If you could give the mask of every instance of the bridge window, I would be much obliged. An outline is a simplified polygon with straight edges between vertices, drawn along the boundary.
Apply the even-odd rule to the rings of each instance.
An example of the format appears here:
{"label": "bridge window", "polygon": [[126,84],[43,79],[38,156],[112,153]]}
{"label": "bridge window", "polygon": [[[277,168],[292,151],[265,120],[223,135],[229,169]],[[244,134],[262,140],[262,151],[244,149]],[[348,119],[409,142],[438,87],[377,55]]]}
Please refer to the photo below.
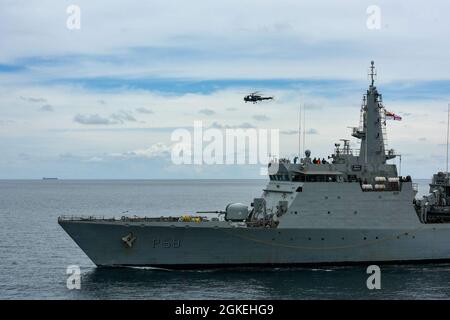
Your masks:
{"label": "bridge window", "polygon": [[292,181],[297,182],[305,182],[305,175],[294,175],[292,179]]}
{"label": "bridge window", "polygon": [[306,177],[306,181],[309,182],[329,182],[328,176],[324,175],[307,175]]}
{"label": "bridge window", "polygon": [[270,175],[269,177],[271,181],[289,181],[289,175],[284,175],[278,174],[276,175]]}
{"label": "bridge window", "polygon": [[302,175],[295,175],[292,177],[292,181],[297,182],[336,182],[337,180],[337,175],[316,175],[312,174],[304,175],[300,174]]}
{"label": "bridge window", "polygon": [[306,177],[306,181],[309,182],[318,182],[318,176],[316,175],[307,175]]}

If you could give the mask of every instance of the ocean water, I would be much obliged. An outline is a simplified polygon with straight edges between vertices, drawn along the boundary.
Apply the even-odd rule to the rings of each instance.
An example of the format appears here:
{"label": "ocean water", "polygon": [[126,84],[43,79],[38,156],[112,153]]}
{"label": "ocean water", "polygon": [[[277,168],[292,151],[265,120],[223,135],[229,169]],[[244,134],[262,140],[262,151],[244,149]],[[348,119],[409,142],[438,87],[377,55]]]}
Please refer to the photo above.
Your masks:
{"label": "ocean water", "polygon": [[[172,271],[131,268],[109,269],[96,268],[93,264],[57,224],[57,217],[62,214],[120,216],[125,214],[154,216],[192,213],[198,210],[221,210],[231,201],[249,203],[252,198],[260,195],[265,182],[261,180],[129,181],[0,181],[0,299],[336,299],[450,299],[450,264],[404,265],[382,266],[381,290],[368,290],[366,286],[366,266],[302,268],[251,268],[226,270]],[[82,273],[80,290],[69,290],[66,286],[66,268],[70,265],[79,265]],[[427,181],[419,181],[420,193],[426,193]]]}

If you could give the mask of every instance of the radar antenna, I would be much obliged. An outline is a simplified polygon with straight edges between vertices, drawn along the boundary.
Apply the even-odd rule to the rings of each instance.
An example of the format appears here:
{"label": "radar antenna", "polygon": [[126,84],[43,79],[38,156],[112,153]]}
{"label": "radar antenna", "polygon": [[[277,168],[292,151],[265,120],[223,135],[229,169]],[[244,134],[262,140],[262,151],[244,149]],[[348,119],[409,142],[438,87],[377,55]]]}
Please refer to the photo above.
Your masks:
{"label": "radar antenna", "polygon": [[368,75],[370,76],[371,80],[371,86],[375,85],[374,84],[374,81],[377,75],[376,69],[374,65],[374,61],[372,59],[371,64],[370,71]]}

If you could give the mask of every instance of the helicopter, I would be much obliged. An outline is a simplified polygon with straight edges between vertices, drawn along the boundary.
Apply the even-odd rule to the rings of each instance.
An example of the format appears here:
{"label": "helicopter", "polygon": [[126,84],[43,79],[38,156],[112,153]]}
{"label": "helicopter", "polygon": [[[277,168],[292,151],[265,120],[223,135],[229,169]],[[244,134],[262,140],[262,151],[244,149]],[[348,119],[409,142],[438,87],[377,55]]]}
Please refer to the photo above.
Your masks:
{"label": "helicopter", "polygon": [[265,97],[258,93],[260,92],[257,91],[255,92],[253,92],[246,96],[244,98],[245,103],[249,102],[253,102],[254,104],[260,101],[267,100],[271,100],[275,97],[269,96]]}

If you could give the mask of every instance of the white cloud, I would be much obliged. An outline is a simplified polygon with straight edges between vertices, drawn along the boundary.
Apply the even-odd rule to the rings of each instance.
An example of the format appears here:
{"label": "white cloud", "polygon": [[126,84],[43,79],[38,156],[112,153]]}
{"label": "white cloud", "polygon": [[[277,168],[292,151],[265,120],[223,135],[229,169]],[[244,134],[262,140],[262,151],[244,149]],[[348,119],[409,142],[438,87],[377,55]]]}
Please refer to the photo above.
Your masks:
{"label": "white cloud", "polygon": [[42,106],[39,109],[39,111],[48,112],[53,112],[54,110],[53,106],[48,104],[46,104]]}
{"label": "white cloud", "polygon": [[110,116],[106,117],[101,116],[97,114],[78,114],[74,116],[74,121],[80,124],[87,125],[105,125],[118,124],[122,124],[126,122],[137,122],[136,118],[129,113],[125,111],[119,111],[121,112],[111,114]]}
{"label": "white cloud", "polygon": [[171,151],[171,147],[168,146],[161,142],[159,142],[154,144],[148,148],[140,149],[135,150],[126,152],[119,155],[119,156],[124,157],[132,157],[155,158],[166,158],[170,157]]}
{"label": "white cloud", "polygon": [[98,114],[92,114],[86,115],[78,114],[74,117],[74,121],[81,124],[86,125],[99,125],[97,124],[103,125],[107,125],[117,123],[106,117],[99,116]]}
{"label": "white cloud", "polygon": [[202,109],[198,111],[200,112],[198,113],[208,116],[214,115],[216,112],[214,110],[208,109]]}
{"label": "white cloud", "polygon": [[136,111],[139,113],[148,114],[152,114],[154,113],[153,110],[142,107],[138,107],[140,108],[136,108]]}
{"label": "white cloud", "polygon": [[210,127],[216,129],[244,129],[255,128],[255,126],[247,122],[242,123],[238,124],[231,125],[229,124],[224,124],[226,125],[217,122],[213,122]]}
{"label": "white cloud", "polygon": [[254,119],[257,121],[268,121],[271,119],[268,116],[264,115],[254,115],[253,118]]}
{"label": "white cloud", "polygon": [[281,134],[290,135],[295,135],[293,134],[297,135],[298,134],[298,130],[284,130],[280,131]]}
{"label": "white cloud", "polygon": [[116,121],[116,123],[123,123],[127,121],[134,122],[136,122],[137,121],[135,117],[133,116],[128,112],[124,111],[120,111],[120,112],[112,114],[110,117],[112,119]]}
{"label": "white cloud", "polygon": [[46,99],[42,98],[32,97],[28,97],[20,96],[20,100],[21,99],[25,101],[34,102],[46,102]]}
{"label": "white cloud", "polygon": [[306,132],[306,134],[318,134],[318,130],[314,128],[309,128]]}

